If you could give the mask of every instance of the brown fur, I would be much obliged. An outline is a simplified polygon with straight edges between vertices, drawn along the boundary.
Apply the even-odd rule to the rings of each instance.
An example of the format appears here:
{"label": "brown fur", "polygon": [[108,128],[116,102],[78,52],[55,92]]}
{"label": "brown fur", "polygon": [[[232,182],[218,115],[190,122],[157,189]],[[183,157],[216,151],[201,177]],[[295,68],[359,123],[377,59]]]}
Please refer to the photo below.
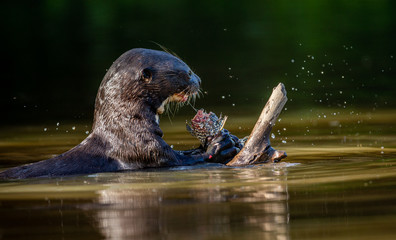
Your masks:
{"label": "brown fur", "polygon": [[185,152],[174,151],[162,138],[163,134],[156,119],[158,113],[162,103],[176,94],[183,93],[190,96],[198,92],[200,84],[200,78],[182,61],[178,58],[165,52],[146,49],[132,49],[118,58],[109,69],[100,85],[95,104],[94,122],[92,132],[83,142],[67,152],[54,158],[10,169],[0,173],[0,178],[23,178],[53,176],[58,176],[139,169],[142,168],[187,165],[205,161],[211,158],[221,161],[226,158],[235,155],[236,151],[233,142],[227,132],[223,132],[208,148]]}

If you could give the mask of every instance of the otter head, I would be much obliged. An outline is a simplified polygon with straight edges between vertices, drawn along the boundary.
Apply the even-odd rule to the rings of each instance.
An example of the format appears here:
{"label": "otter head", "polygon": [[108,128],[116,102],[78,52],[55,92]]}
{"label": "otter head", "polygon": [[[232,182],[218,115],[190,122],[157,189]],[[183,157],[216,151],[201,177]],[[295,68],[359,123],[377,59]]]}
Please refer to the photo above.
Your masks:
{"label": "otter head", "polygon": [[96,98],[95,111],[94,128],[98,121],[104,122],[121,120],[120,118],[134,117],[137,113],[148,110],[157,114],[163,113],[165,104],[172,101],[181,102],[186,102],[192,96],[198,93],[200,85],[200,78],[180,59],[166,52],[146,49],[133,49],[123,54],[115,61],[107,72],[101,84]]}

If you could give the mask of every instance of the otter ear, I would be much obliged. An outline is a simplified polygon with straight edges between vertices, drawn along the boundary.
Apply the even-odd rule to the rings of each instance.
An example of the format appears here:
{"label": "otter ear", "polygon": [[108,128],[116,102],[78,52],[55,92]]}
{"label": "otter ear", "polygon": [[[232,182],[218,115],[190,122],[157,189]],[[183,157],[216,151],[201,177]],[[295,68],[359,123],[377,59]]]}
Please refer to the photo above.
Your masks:
{"label": "otter ear", "polygon": [[152,79],[152,72],[149,68],[145,68],[144,70],[143,68],[141,75],[141,79],[146,82],[150,82]]}

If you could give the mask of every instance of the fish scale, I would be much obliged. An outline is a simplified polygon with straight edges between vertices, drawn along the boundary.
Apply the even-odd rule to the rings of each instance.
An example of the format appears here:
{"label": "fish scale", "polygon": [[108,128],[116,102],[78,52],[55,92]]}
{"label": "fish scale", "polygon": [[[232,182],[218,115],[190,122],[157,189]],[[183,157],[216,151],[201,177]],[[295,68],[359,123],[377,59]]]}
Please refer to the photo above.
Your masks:
{"label": "fish scale", "polygon": [[214,136],[220,132],[223,128],[227,119],[227,115],[223,117],[220,113],[220,117],[216,117],[218,116],[212,112],[206,113],[204,109],[199,109],[193,119],[192,118],[189,125],[187,122],[186,126],[187,130],[191,133],[191,135],[199,139],[202,145],[204,145],[207,137]]}

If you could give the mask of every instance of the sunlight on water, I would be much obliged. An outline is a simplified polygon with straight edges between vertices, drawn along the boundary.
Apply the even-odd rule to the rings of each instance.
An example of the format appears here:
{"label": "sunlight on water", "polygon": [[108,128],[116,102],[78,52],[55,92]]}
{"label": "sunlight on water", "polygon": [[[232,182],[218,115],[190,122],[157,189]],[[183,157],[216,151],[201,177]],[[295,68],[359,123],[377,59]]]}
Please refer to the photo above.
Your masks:
{"label": "sunlight on water", "polygon": [[[388,111],[376,114],[361,114],[357,115],[320,113],[321,119],[315,113],[304,115],[284,114],[273,130],[275,137],[271,140],[275,148],[287,151],[288,157],[281,163],[232,168],[216,164],[114,173],[105,173],[49,179],[37,179],[0,182],[0,238],[9,239],[24,237],[24,231],[29,232],[31,239],[41,239],[44,234],[50,238],[60,238],[71,235],[74,239],[128,239],[132,238],[151,239],[163,238],[176,239],[206,239],[211,238],[228,239],[237,237],[245,239],[392,239],[396,233],[393,226],[395,221],[396,181],[396,132],[392,124],[396,121],[396,114]],[[0,146],[0,160],[3,168],[47,158],[67,150],[85,138],[88,124],[71,123],[52,126],[10,127],[1,131]],[[185,131],[185,117],[174,118],[171,123],[164,117],[161,124],[164,131],[166,141],[177,149],[185,149],[200,144]],[[254,125],[255,117],[231,116],[225,127],[240,137],[247,135]],[[20,229],[21,219],[23,219],[24,229]]]}

